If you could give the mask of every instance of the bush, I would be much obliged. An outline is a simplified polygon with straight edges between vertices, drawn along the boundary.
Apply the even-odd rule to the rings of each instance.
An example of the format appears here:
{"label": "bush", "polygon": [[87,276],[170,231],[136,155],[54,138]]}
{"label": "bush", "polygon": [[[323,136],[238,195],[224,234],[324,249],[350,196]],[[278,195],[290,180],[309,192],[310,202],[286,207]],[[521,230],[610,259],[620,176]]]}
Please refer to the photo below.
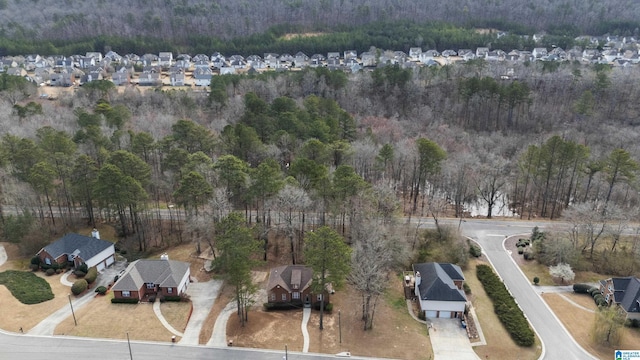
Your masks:
{"label": "bush", "polygon": [[113,303],[123,303],[136,304],[139,302],[137,298],[112,298],[111,301]]}
{"label": "bush", "polygon": [[471,290],[469,286],[468,287],[467,283],[463,283],[463,287],[465,294],[469,295],[470,293],[471,295]]}
{"label": "bush", "polygon": [[476,269],[477,275],[487,294],[494,304],[494,311],[513,339],[519,346],[532,346],[534,343],[535,335],[523,313],[515,301],[502,282],[489,266],[485,265],[478,265]]}
{"label": "bush", "polygon": [[36,272],[34,271],[38,271],[40,267],[38,266],[40,265],[34,264],[30,264],[29,266],[30,270]]}
{"label": "bush", "polygon": [[[329,313],[332,311],[333,305],[332,303],[325,303],[324,306],[324,311]],[[313,308],[316,310],[320,310],[320,302],[316,302],[315,304],[314,302]]]}
{"label": "bush", "polygon": [[52,268],[50,268],[46,270],[45,273],[47,276],[51,276],[55,274],[56,272],[57,271]]}
{"label": "bush", "polygon": [[423,311],[419,311],[417,318],[424,321],[426,321],[426,313]]}
{"label": "bush", "polygon": [[530,249],[532,248],[526,248],[523,253],[524,259],[527,260],[534,260],[535,258],[534,252]]}
{"label": "bush", "polygon": [[30,263],[30,264],[34,265],[38,265],[38,267],[41,263],[41,259],[37,256],[35,256],[31,258]]}
{"label": "bush", "polygon": [[98,274],[96,267],[91,267],[88,271],[85,277],[85,280],[90,284],[94,283],[97,278]]}
{"label": "bush", "polygon": [[302,306],[289,303],[263,303],[263,306],[266,311],[277,310],[283,310],[298,309]]}
{"label": "bush", "polygon": [[584,294],[588,294],[590,289],[592,289],[592,286],[587,284],[579,283],[577,283],[573,285],[573,290],[575,293]]}
{"label": "bush", "polygon": [[176,296],[175,295],[171,296],[167,296],[161,297],[161,301],[175,302],[179,302],[183,300],[184,299],[180,296]]}
{"label": "bush", "polygon": [[640,320],[638,319],[627,319],[624,324],[626,327],[635,328],[640,328]]}
{"label": "bush", "polygon": [[83,263],[77,267],[76,270],[79,271],[84,272],[86,274],[88,271],[88,265],[85,263]]}
{"label": "bush", "polygon": [[103,286],[100,286],[95,289],[95,292],[101,295],[105,295],[107,291],[107,288]]}
{"label": "bush", "polygon": [[471,256],[476,257],[476,258],[481,256],[482,255],[482,251],[480,247],[479,246],[472,243],[470,243],[469,252]]}
{"label": "bush", "polygon": [[591,287],[588,291],[587,289],[587,293],[593,297],[594,296],[597,294],[600,294],[600,291],[598,287]]}
{"label": "bush", "polygon": [[518,254],[522,255],[524,252],[524,248],[522,247],[518,247]]}
{"label": "bush", "polygon": [[76,270],[73,272],[76,277],[80,278],[84,278],[86,275],[86,273],[82,271]]}
{"label": "bush", "polygon": [[533,283],[536,285],[538,285],[540,281],[539,276],[538,278],[537,276],[533,278]]}
{"label": "bush", "polygon": [[81,294],[88,289],[88,284],[86,280],[82,279],[75,281],[71,288],[72,293],[77,296]]}
{"label": "bush", "polygon": [[599,293],[598,293],[593,296],[594,302],[598,305],[600,305],[601,302],[605,301],[604,297]]}

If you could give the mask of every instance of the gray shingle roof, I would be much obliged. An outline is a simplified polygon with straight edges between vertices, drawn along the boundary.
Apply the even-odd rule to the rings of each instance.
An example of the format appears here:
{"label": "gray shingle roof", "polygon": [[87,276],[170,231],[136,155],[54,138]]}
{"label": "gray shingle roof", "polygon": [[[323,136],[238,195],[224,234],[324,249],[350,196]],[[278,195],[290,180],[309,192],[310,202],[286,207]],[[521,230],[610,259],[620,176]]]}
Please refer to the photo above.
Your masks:
{"label": "gray shingle roof", "polygon": [[73,233],[69,233],[52,243],[44,247],[39,253],[43,250],[55,258],[65,254],[73,254],[76,250],[80,251],[76,254],[86,262],[87,261],[114,244],[111,242],[91,237],[81,235]]}
{"label": "gray shingle roof", "polygon": [[640,312],[640,279],[636,277],[625,277],[623,278],[612,278],[614,286],[614,294],[615,302],[619,304],[626,312]]}
{"label": "gray shingle roof", "polygon": [[146,283],[152,283],[164,287],[177,287],[184,276],[189,269],[190,264],[185,262],[172,260],[145,260],[143,259],[132,262],[127,269],[125,273],[113,286],[113,290],[126,290],[133,291],[138,290]]}
{"label": "gray shingle roof", "polygon": [[423,300],[446,301],[466,301],[466,298],[462,290],[458,289],[453,282],[455,280],[464,280],[463,274],[459,266],[447,263],[422,263],[413,265],[413,270],[420,273],[421,281],[418,287],[421,299]]}
{"label": "gray shingle roof", "polygon": [[267,288],[268,291],[279,285],[291,293],[292,273],[296,273],[295,277],[296,277],[295,281],[300,283],[298,291],[302,291],[308,287],[311,283],[313,272],[311,268],[303,265],[287,265],[274,268],[271,269]]}

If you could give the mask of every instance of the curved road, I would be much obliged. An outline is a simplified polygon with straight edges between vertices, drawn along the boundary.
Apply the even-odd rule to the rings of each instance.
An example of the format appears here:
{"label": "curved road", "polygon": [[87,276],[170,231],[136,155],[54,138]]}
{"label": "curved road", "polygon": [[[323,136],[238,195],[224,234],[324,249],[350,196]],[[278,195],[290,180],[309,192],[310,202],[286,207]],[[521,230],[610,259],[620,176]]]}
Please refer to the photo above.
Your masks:
{"label": "curved road", "polygon": [[530,321],[544,346],[541,358],[546,359],[595,359],[577,344],[540,296],[534,289],[530,279],[527,279],[503,247],[504,240],[509,236],[520,234],[529,234],[534,225],[544,229],[545,223],[535,223],[520,221],[467,220],[461,224],[461,229],[465,235],[477,241],[482,247],[484,252]]}

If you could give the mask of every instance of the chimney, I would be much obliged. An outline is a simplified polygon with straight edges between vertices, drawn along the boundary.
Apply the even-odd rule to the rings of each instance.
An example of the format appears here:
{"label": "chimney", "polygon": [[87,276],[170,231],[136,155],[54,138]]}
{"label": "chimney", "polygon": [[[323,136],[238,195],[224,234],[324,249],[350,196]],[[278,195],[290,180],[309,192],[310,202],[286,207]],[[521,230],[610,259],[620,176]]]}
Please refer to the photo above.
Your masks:
{"label": "chimney", "polygon": [[94,228],[91,233],[93,238],[100,239],[100,235],[98,230],[95,228]]}
{"label": "chimney", "polygon": [[169,257],[167,253],[163,253],[160,257],[161,260],[169,260]]}

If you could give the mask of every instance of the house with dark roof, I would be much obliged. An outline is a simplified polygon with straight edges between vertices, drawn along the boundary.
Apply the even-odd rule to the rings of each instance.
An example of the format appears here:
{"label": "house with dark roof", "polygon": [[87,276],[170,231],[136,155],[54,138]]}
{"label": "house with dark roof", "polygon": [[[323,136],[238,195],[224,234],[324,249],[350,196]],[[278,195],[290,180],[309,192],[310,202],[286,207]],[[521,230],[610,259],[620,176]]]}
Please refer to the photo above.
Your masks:
{"label": "house with dark roof", "polygon": [[132,262],[127,268],[124,273],[112,287],[114,298],[128,298],[137,299],[140,301],[158,296],[179,296],[186,292],[190,279],[190,264],[186,262],[170,260],[167,255],[163,255],[160,259],[142,259]]}
{"label": "house with dark roof", "polygon": [[41,249],[37,254],[43,264],[50,265],[54,263],[70,265],[74,267],[78,267],[82,264],[86,264],[89,268],[95,266],[99,272],[115,262],[115,252],[114,243],[99,239],[98,231],[94,231],[94,238],[73,233],[68,234]]}
{"label": "house with dark roof", "polygon": [[271,269],[267,287],[267,303],[272,303],[298,305],[314,305],[322,300],[323,295],[325,303],[329,303],[329,291],[325,291],[324,294],[316,294],[312,292],[311,285],[313,276],[313,272],[311,268],[303,265],[285,265]]}
{"label": "house with dark roof", "polygon": [[462,289],[464,278],[462,271],[459,266],[448,263],[422,263],[413,265],[413,270],[415,278],[415,294],[419,301],[421,310],[424,312],[427,318],[461,318],[465,310],[467,300],[464,292]]}
{"label": "house with dark roof", "polygon": [[600,281],[600,291],[609,305],[617,304],[626,314],[626,319],[636,319],[640,320],[640,279],[636,277],[624,277],[620,278],[611,278]]}

